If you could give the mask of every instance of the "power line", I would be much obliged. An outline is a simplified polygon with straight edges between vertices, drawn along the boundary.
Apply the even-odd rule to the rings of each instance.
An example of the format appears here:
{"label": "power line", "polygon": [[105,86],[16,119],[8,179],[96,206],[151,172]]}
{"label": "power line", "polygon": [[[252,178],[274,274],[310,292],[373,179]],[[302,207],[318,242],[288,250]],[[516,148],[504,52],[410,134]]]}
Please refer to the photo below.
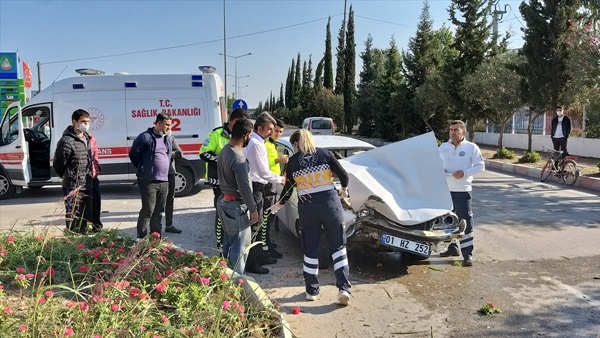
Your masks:
{"label": "power line", "polygon": [[[46,62],[42,62],[39,64],[55,64],[59,63],[79,61],[113,57],[131,55],[165,50],[181,48],[223,41],[223,37],[218,39],[208,40],[203,42],[191,43],[179,45],[150,49],[137,51],[120,53],[89,57],[73,59]],[[265,30],[256,32],[250,33],[229,37],[226,39],[230,40],[277,31],[308,24],[329,19],[329,15],[328,17],[321,18],[290,25]],[[330,16],[333,17],[341,16],[341,14]]]}
{"label": "power line", "polygon": [[512,5],[511,7],[509,3],[508,7],[509,7],[511,12],[516,20],[520,23],[522,27],[526,27],[525,26],[518,17],[517,17],[512,8]]}
{"label": "power line", "polygon": [[355,17],[374,21],[379,22],[395,25],[400,26],[411,28],[418,28],[415,26],[411,26],[398,23],[381,20],[367,17],[355,14]]}

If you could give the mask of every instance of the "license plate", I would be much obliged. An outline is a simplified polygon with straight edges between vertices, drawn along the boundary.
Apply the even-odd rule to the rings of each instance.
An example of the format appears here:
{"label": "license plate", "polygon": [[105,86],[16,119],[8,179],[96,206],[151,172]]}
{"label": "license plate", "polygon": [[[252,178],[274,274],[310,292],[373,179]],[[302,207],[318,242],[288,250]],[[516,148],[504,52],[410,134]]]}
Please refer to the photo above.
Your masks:
{"label": "license plate", "polygon": [[380,242],[384,245],[397,248],[406,251],[422,256],[429,257],[431,249],[431,245],[418,242],[398,237],[383,233]]}

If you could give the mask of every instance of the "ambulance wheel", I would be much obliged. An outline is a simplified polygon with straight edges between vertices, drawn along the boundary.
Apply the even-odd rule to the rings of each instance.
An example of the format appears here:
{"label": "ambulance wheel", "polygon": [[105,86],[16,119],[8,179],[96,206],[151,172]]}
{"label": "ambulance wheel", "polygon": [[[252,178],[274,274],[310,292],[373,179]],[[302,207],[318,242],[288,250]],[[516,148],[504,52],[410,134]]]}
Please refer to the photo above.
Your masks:
{"label": "ambulance wheel", "polygon": [[329,241],[328,240],[326,236],[324,231],[321,231],[320,240],[320,247],[318,260],[319,262],[319,268],[322,269],[327,269],[330,265],[332,263],[332,259],[330,253]]}
{"label": "ambulance wheel", "polygon": [[2,200],[9,199],[13,197],[16,191],[16,186],[12,184],[11,180],[5,172],[4,170],[0,169],[0,200]]}
{"label": "ambulance wheel", "polygon": [[190,170],[186,167],[176,167],[175,184],[175,196],[180,197],[189,195],[194,185],[193,175]]}

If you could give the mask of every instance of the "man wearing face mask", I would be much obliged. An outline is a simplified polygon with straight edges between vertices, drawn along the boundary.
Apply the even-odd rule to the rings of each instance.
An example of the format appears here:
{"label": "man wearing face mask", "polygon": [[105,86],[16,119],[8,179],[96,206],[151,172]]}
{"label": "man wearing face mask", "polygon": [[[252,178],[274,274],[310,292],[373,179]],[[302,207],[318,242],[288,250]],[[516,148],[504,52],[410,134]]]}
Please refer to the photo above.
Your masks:
{"label": "man wearing face mask", "polygon": [[90,126],[90,116],[88,112],[82,109],[76,109],[72,115],[72,124],[66,128],[61,139],[58,141],[57,148],[54,155],[53,166],[55,171],[62,179],[62,186],[65,199],[66,212],[65,219],[67,229],[79,233],[86,233],[88,224],[92,222],[92,158],[90,138],[87,132]]}
{"label": "man wearing face mask", "polygon": [[552,119],[551,124],[551,137],[555,151],[563,151],[563,156],[568,155],[567,148],[567,141],[570,134],[571,128],[571,121],[569,117],[564,115],[564,111],[563,106],[556,106],[556,116]]}
{"label": "man wearing face mask", "polygon": [[165,209],[168,192],[168,177],[173,147],[171,138],[168,134],[171,128],[171,116],[165,113],[157,114],[154,126],[139,135],[134,141],[129,153],[129,157],[131,162],[137,170],[137,180],[142,202],[142,208],[139,213],[137,225],[137,238],[144,238],[148,233],[148,225],[151,233],[155,232],[161,235],[161,216]]}

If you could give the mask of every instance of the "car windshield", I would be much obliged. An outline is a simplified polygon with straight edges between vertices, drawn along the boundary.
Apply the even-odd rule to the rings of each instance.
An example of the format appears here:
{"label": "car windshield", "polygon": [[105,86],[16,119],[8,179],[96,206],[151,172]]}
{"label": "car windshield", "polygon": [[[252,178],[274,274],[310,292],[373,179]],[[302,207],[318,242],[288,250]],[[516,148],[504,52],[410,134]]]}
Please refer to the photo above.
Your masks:
{"label": "car windshield", "polygon": [[332,129],[332,125],[331,121],[326,119],[321,119],[323,120],[312,120],[311,123],[311,129]]}

